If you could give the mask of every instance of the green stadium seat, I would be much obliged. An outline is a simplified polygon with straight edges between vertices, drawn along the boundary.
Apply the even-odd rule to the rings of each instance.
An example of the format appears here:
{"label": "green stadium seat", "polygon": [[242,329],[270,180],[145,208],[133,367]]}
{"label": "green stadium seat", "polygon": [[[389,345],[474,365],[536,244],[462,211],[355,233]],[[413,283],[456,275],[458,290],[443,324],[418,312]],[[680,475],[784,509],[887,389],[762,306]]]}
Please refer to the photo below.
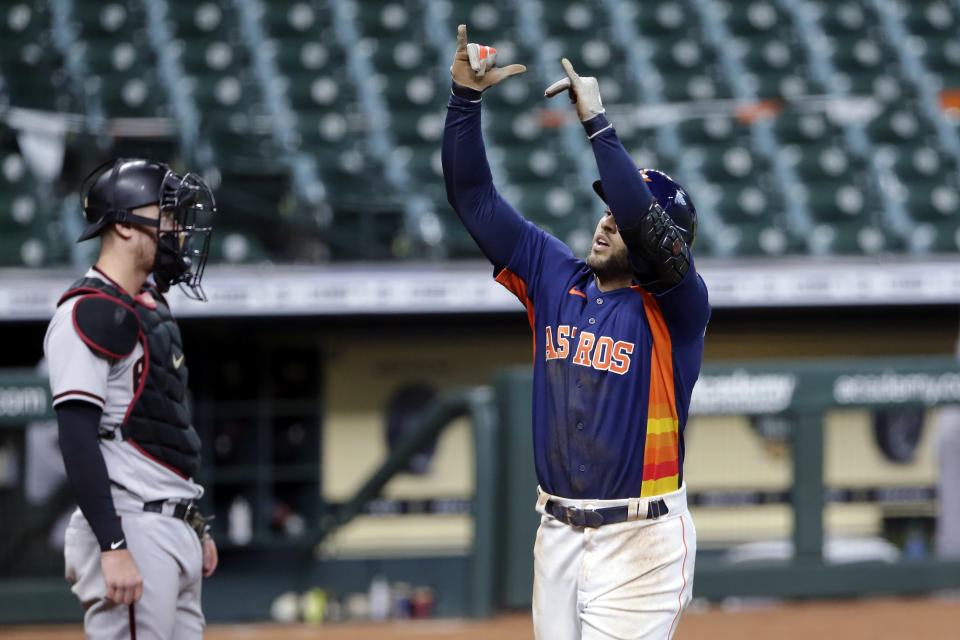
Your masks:
{"label": "green stadium seat", "polygon": [[402,145],[425,145],[440,149],[446,112],[445,108],[431,110],[417,109],[410,109],[402,110],[398,108],[391,111],[391,121],[395,143]]}
{"label": "green stadium seat", "polygon": [[99,78],[101,98],[105,113],[111,117],[148,117],[169,116],[169,108],[167,104],[167,96],[151,69],[136,75],[121,76],[117,75]]}
{"label": "green stadium seat", "polygon": [[933,129],[920,114],[919,107],[911,102],[905,102],[885,110],[867,124],[866,131],[872,141],[877,144],[889,144],[894,145],[909,144],[933,134]]}
{"label": "green stadium seat", "polygon": [[491,114],[503,112],[508,113],[510,109],[520,110],[543,109],[552,105],[543,99],[543,92],[545,87],[529,72],[510,79],[510,82],[505,82],[497,86],[495,91],[491,91],[484,94],[484,102],[490,106],[484,111]]}
{"label": "green stadium seat", "polygon": [[0,130],[0,266],[38,267],[50,264],[55,256],[55,230],[49,226],[49,212],[39,196],[41,192],[18,150],[15,140],[6,128]]}
{"label": "green stadium seat", "polygon": [[843,132],[839,127],[830,122],[829,118],[823,112],[812,112],[808,113],[787,111],[780,114],[774,122],[774,132],[780,144],[796,144],[800,145],[813,144],[842,143]]}
{"label": "green stadium seat", "polygon": [[68,78],[62,58],[54,45],[50,25],[50,11],[46,4],[41,2],[8,2],[0,6],[0,73],[11,106],[52,111],[80,112],[78,102],[68,89]]}
{"label": "green stadium seat", "polygon": [[960,41],[955,35],[936,35],[930,34],[916,44],[921,48],[923,61],[927,69],[937,81],[939,86],[935,88],[960,88]]}
{"label": "green stadium seat", "polygon": [[694,152],[701,154],[700,170],[707,180],[720,183],[742,181],[768,168],[769,161],[743,144],[738,144],[730,147],[723,146],[718,148],[708,147],[701,147]]}
{"label": "green stadium seat", "polygon": [[833,40],[830,60],[834,67],[840,71],[851,74],[868,74],[875,75],[889,68],[897,62],[895,55],[885,49],[882,43],[870,36],[865,36],[856,38],[844,39],[837,38]]}
{"label": "green stadium seat", "polygon": [[262,262],[269,259],[270,255],[257,235],[240,231],[227,231],[212,234],[209,258],[211,263],[246,264]]}
{"label": "green stadium seat", "polygon": [[957,7],[941,0],[912,0],[914,1],[901,3],[898,8],[903,12],[903,23],[911,33],[921,35],[925,38],[940,36],[946,36],[955,38],[960,24],[960,18]]}
{"label": "green stadium seat", "polygon": [[911,238],[914,247],[922,253],[933,254],[950,254],[955,255],[960,249],[960,222],[954,217],[953,219],[921,222],[913,228]]}
{"label": "green stadium seat", "polygon": [[229,30],[229,14],[234,10],[226,0],[168,0],[168,16],[172,22],[175,38],[202,38],[211,39],[216,37],[225,38]]}
{"label": "green stadium seat", "polygon": [[808,237],[808,245],[814,253],[822,253],[838,255],[874,255],[893,253],[904,250],[904,241],[889,233],[879,221],[861,221],[828,221],[817,224]]}
{"label": "green stadium seat", "polygon": [[744,37],[754,37],[774,34],[789,29],[789,17],[783,14],[775,2],[768,0],[755,0],[753,1],[732,1],[722,3],[725,13],[725,20],[727,28],[733,35]]}
{"label": "green stadium seat", "polygon": [[896,147],[893,170],[901,180],[929,180],[941,176],[958,176],[956,159],[949,156],[934,144],[903,144]]}
{"label": "green stadium seat", "polygon": [[855,157],[843,146],[832,144],[819,144],[791,148],[790,159],[798,176],[806,182],[815,182],[837,180],[863,170],[864,164],[863,160]]}
{"label": "green stadium seat", "polygon": [[109,0],[105,2],[79,2],[73,3],[73,17],[80,29],[79,35],[84,39],[118,39],[129,33],[140,21],[130,14],[142,13],[142,9],[136,5],[137,3],[124,0]]}
{"label": "green stadium seat", "polygon": [[474,4],[454,3],[448,24],[452,26],[451,34],[455,33],[457,24],[463,23],[468,25],[468,33],[469,41],[499,47],[500,41],[520,42],[517,26],[519,22],[514,3],[507,0],[490,0]]}
{"label": "green stadium seat", "polygon": [[681,2],[677,0],[668,0],[664,2],[656,0],[643,0],[635,3],[636,9],[633,18],[637,29],[643,36],[663,38],[667,40],[675,40],[686,32],[691,16],[691,11]]}
{"label": "green stadium seat", "polygon": [[844,220],[863,219],[879,211],[878,205],[871,193],[870,189],[859,182],[842,177],[831,180],[810,181],[805,183],[806,203],[813,218],[820,221],[829,222]]}
{"label": "green stadium seat", "polygon": [[312,38],[290,36],[282,39],[278,38],[267,42],[268,51],[280,71],[287,74],[308,73],[323,73],[342,72],[345,68],[346,63],[344,54],[340,48],[326,40],[316,40]]}
{"label": "green stadium seat", "polygon": [[489,150],[488,156],[491,163],[499,165],[503,169],[505,177],[514,182],[529,182],[547,179],[566,168],[572,168],[573,163],[566,158],[556,143],[544,146],[523,143],[508,145],[499,145]]}
{"label": "green stadium seat", "polygon": [[739,144],[749,144],[750,129],[729,115],[719,115],[700,118],[693,118],[677,123],[677,130],[684,141],[689,144],[704,146],[722,146],[727,147]]}
{"label": "green stadium seat", "polygon": [[911,216],[914,220],[935,221],[960,221],[960,190],[954,173],[951,179],[945,179],[941,176],[924,179],[916,179],[903,182],[902,195],[904,205]]}
{"label": "green stadium seat", "polygon": [[862,3],[855,0],[846,0],[839,2],[833,2],[826,0],[816,0],[805,3],[819,15],[820,26],[829,35],[852,36],[863,33],[869,27],[875,24],[872,14]]}
{"label": "green stadium seat", "polygon": [[[793,235],[781,224],[777,224],[772,220],[744,221],[727,227],[724,231],[729,237],[724,239],[733,245],[735,255],[742,256],[771,256],[776,257],[791,253],[796,253],[801,247],[799,240]],[[714,240],[703,234],[699,234],[696,241],[695,248],[697,255],[704,255],[705,250],[709,252],[711,248],[709,242]]]}
{"label": "green stadium seat", "polygon": [[352,85],[344,79],[340,73],[334,70],[328,72],[297,72],[286,74],[282,80],[282,84],[293,108],[298,111],[313,111],[317,110],[328,111],[335,110],[343,113],[348,111],[345,106],[354,104],[356,100]]}
{"label": "green stadium seat", "polygon": [[297,131],[301,137],[300,145],[303,149],[307,150],[328,145],[340,144],[357,134],[356,127],[352,127],[347,117],[335,110],[313,110],[309,111],[300,109],[296,112],[297,126]]}
{"label": "green stadium seat", "polygon": [[806,66],[806,54],[798,45],[792,45],[786,34],[778,33],[770,36],[764,35],[742,40],[744,51],[743,62],[753,77],[748,80],[754,85],[755,94],[759,97],[776,97],[793,98],[813,92],[812,88],[816,86]]}
{"label": "green stadium seat", "polygon": [[266,32],[273,38],[280,40],[293,39],[328,41],[320,36],[331,27],[333,20],[326,2],[311,2],[307,0],[270,0],[261,4],[260,17]]}
{"label": "green stadium seat", "polygon": [[593,3],[580,0],[561,0],[550,3],[544,7],[539,19],[550,37],[586,36],[592,34],[602,34],[608,26],[602,11]]}
{"label": "green stadium seat", "polygon": [[776,192],[774,180],[769,174],[758,174],[750,179],[711,185],[711,191],[719,195],[713,203],[717,212],[726,224],[735,225],[768,221],[782,214],[784,207],[781,196]]}

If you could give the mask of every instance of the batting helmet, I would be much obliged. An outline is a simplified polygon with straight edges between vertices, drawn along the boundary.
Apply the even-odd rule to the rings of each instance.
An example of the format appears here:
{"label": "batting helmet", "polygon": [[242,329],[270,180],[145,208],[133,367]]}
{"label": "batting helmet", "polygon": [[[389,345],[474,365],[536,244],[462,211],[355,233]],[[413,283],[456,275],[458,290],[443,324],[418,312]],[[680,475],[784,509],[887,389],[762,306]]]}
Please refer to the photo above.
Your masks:
{"label": "batting helmet", "polygon": [[[182,284],[186,295],[202,300],[206,299],[200,284],[209,249],[209,238],[212,230],[210,215],[216,212],[213,194],[201,178],[191,172],[181,177],[166,164],[152,160],[121,158],[102,164],[87,176],[82,189],[83,210],[87,225],[77,242],[83,241],[99,235],[108,224],[116,222],[149,226],[157,229],[158,245],[153,272],[157,285],[164,292],[173,284]],[[160,230],[160,220],[134,214],[136,208],[157,204],[162,212],[174,214],[172,228]]]}
{"label": "batting helmet", "polygon": [[[696,236],[697,226],[697,214],[693,203],[686,191],[668,175],[658,170],[652,169],[640,169],[640,173],[651,192],[663,210],[670,216],[687,245],[692,247]],[[603,201],[607,203],[601,181],[597,180],[593,184],[593,189]]]}

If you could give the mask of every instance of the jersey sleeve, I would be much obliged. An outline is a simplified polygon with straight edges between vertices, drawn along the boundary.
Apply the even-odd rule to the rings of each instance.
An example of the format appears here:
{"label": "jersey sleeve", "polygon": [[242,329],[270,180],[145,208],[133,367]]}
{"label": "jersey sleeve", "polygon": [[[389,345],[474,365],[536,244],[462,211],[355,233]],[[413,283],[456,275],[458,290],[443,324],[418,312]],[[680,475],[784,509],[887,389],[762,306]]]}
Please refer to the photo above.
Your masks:
{"label": "jersey sleeve", "polygon": [[646,213],[655,199],[639,172],[638,168],[621,143],[614,128],[602,113],[583,124],[589,135],[605,196],[618,227],[623,230],[635,227]]}
{"label": "jersey sleeve", "polygon": [[74,325],[72,312],[77,300],[70,300],[58,307],[49,325],[44,341],[44,353],[48,363],[50,384],[54,407],[68,400],[83,401],[104,409],[110,364],[109,360],[94,353],[83,340]]}
{"label": "jersey sleeve", "polygon": [[505,268],[496,273],[496,280],[507,288],[531,309],[537,293],[545,280],[556,282],[566,282],[577,271],[583,268],[583,261],[577,259],[568,246],[550,234],[528,221],[524,221],[519,240],[513,253]]}
{"label": "jersey sleeve", "polygon": [[498,268],[504,267],[515,249],[525,219],[496,191],[487,159],[481,128],[481,104],[479,100],[472,102],[451,93],[444,129],[441,158],[448,201],[485,256]]}
{"label": "jersey sleeve", "polygon": [[690,268],[681,282],[662,293],[654,294],[665,320],[672,339],[678,343],[688,342],[703,337],[711,312],[706,285],[691,262]]}

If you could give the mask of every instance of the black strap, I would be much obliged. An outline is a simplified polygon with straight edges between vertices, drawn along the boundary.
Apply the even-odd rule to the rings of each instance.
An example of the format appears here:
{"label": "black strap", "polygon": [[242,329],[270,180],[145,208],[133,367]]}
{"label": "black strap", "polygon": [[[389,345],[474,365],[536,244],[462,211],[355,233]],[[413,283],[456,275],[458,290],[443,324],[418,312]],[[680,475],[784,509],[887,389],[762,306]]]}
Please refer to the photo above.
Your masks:
{"label": "black strap", "polygon": [[[624,506],[595,509],[582,509],[563,505],[556,501],[550,499],[545,506],[545,511],[558,520],[572,526],[596,528],[606,524],[613,524],[626,521],[628,517],[628,506]],[[647,504],[647,512],[644,519],[656,519],[667,514],[669,510],[663,498],[649,500]]]}
{"label": "black strap", "polygon": [[595,528],[607,524],[619,523],[627,520],[628,510],[627,506],[612,507],[597,509],[581,509],[564,505],[552,500],[547,502],[545,509],[547,513],[564,523],[574,526]]}
{"label": "black strap", "polygon": [[[193,501],[187,500],[177,503],[171,516],[177,519],[186,520],[191,510],[195,508]],[[165,500],[158,500],[144,503],[143,510],[148,512],[163,513],[163,508],[167,501]]]}

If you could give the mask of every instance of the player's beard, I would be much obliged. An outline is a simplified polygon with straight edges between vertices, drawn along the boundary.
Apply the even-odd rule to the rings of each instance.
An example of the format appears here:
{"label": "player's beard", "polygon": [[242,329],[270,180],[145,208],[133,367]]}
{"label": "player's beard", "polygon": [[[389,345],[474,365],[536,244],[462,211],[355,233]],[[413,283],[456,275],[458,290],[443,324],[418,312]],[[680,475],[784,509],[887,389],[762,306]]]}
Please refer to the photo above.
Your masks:
{"label": "player's beard", "polygon": [[146,274],[150,274],[153,270],[154,266],[155,257],[157,249],[157,244],[155,240],[151,241],[152,239],[142,238],[143,241],[138,245],[136,255],[136,266],[138,270]]}
{"label": "player's beard", "polygon": [[623,247],[618,250],[612,250],[608,251],[606,256],[602,256],[592,251],[591,251],[586,260],[587,265],[588,265],[600,281],[609,280],[615,280],[632,277],[632,272],[626,248]]}

